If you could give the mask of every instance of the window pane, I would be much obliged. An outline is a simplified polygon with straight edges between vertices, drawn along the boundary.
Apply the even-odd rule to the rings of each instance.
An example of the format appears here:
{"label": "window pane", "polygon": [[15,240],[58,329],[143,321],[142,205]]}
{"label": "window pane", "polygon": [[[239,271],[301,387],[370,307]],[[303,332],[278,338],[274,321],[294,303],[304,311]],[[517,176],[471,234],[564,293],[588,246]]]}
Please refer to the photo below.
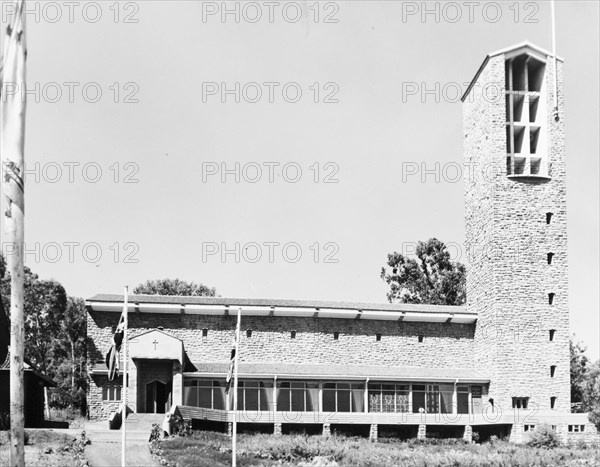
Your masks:
{"label": "window pane", "polygon": [[413,413],[419,413],[421,409],[425,410],[425,392],[422,390],[415,390],[415,386],[413,386],[413,405],[412,409]]}
{"label": "window pane", "polygon": [[427,413],[439,413],[439,386],[435,385],[428,385],[427,390],[426,409]]}
{"label": "window pane", "polygon": [[369,412],[381,412],[382,408],[381,410],[382,397],[380,392],[369,391]]}
{"label": "window pane", "polygon": [[[342,390],[338,389],[337,394],[337,408],[338,412],[350,412],[350,390]],[[348,386],[347,384],[343,386]]]}
{"label": "window pane", "polygon": [[335,390],[324,390],[323,393],[323,411],[328,412],[334,412],[336,411],[335,400]]}
{"label": "window pane", "polygon": [[245,410],[250,411],[254,411],[259,410],[259,394],[258,383],[255,383],[254,387],[245,387]]}
{"label": "window pane", "polygon": [[364,410],[364,390],[365,389],[362,388],[358,389],[353,389],[351,393],[352,395],[352,405],[351,410],[354,412],[363,412]]}
{"label": "window pane", "polygon": [[400,413],[405,412],[410,412],[409,403],[409,390],[408,386],[402,385],[398,385],[396,388],[396,412]]}
{"label": "window pane", "polygon": [[108,400],[108,388],[109,387],[106,386],[102,387],[102,400]]}
{"label": "window pane", "polygon": [[223,384],[219,382],[213,382],[213,409],[224,410],[225,408],[225,389]]}
{"label": "window pane", "polygon": [[454,387],[451,385],[440,385],[440,413],[453,413],[453,405]]}
{"label": "window pane", "polygon": [[[395,412],[395,392],[391,384],[392,389],[382,390],[382,412],[389,413]],[[384,388],[391,386],[389,385],[383,385]]]}
{"label": "window pane", "polygon": [[269,411],[273,409],[273,386],[271,382],[260,382],[260,411]]}
{"label": "window pane", "polygon": [[201,387],[199,388],[194,388],[191,392],[198,395],[192,399],[193,403],[187,405],[196,405],[200,407],[213,409],[212,399],[213,389],[211,388]]}
{"label": "window pane", "polygon": [[291,394],[292,402],[292,411],[304,411],[305,407],[305,393],[304,389],[292,389],[292,396]]}
{"label": "window pane", "polygon": [[468,408],[468,393],[462,392],[458,392],[457,396],[458,398],[458,414],[467,414],[469,413]]}
{"label": "window pane", "polygon": [[307,383],[306,396],[306,406],[305,411],[318,411],[319,409],[318,404],[319,406],[319,385],[315,383]]}
{"label": "window pane", "polygon": [[282,383],[282,387],[278,389],[277,396],[277,411],[290,411],[290,391],[287,387],[283,387],[285,383]]}

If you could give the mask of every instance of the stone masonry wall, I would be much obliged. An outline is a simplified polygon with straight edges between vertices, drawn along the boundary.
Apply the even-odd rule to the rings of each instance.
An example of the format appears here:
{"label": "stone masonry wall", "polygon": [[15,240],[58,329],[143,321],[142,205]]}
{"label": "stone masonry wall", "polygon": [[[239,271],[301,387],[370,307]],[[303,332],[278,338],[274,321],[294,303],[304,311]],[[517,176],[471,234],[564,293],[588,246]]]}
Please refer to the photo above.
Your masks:
{"label": "stone masonry wall", "polygon": [[[442,368],[472,368],[474,326],[465,324],[425,323],[356,320],[346,319],[327,319],[268,317],[243,317],[240,353],[243,362],[285,362],[301,364],[332,364]],[[129,318],[130,333],[141,333],[162,326],[165,332],[183,340],[188,358],[193,362],[228,362],[236,324],[236,317],[169,314],[138,314],[130,313]],[[110,346],[112,331],[119,318],[119,313],[95,312],[88,313],[88,337],[93,343],[89,352],[89,362],[101,361]],[[253,329],[252,338],[246,338],[245,329]],[[208,328],[208,337],[202,338],[202,328]],[[293,329],[297,331],[296,339],[291,339],[290,333]],[[339,340],[334,340],[334,331],[340,332]],[[417,342],[419,334],[425,336],[422,343]],[[381,341],[376,341],[376,333],[382,334]]]}
{"label": "stone masonry wall", "polygon": [[[547,123],[548,157],[551,180],[535,180],[511,179],[506,174],[506,159],[505,104],[503,95],[494,102],[479,95],[472,103],[465,104],[465,160],[476,160],[493,168],[468,183],[466,190],[466,224],[468,249],[476,253],[471,255],[467,278],[469,307],[475,307],[479,314],[475,342],[478,365],[493,366],[494,375],[490,388],[490,396],[503,408],[511,409],[511,397],[530,397],[530,407],[546,411],[551,409],[550,397],[556,397],[555,411],[570,411],[569,372],[569,341],[565,158],[562,89],[562,63],[558,63],[560,121],[555,123],[552,113],[553,102],[552,67],[549,61],[545,74],[546,102]],[[490,58],[485,72],[480,76],[480,84],[487,82],[504,83],[504,56]],[[553,212],[551,224],[546,223],[546,212]],[[552,265],[547,265],[548,252],[554,253]],[[552,343],[549,339],[549,329],[557,330]],[[548,295],[555,292],[554,302],[550,306]],[[550,365],[557,367],[553,378],[550,374]]]}
{"label": "stone masonry wall", "polygon": [[[465,324],[425,323],[356,320],[268,317],[242,317],[241,362],[252,363],[339,364],[348,365],[399,366],[438,368],[473,368],[473,348],[474,326]],[[129,325],[131,336],[162,327],[165,332],[183,340],[187,356],[193,362],[228,362],[235,332],[236,317],[169,314],[129,313]],[[111,345],[113,332],[119,320],[119,313],[101,312],[88,312],[87,326],[88,340],[88,361],[90,365],[101,363]],[[96,376],[90,379],[88,398],[91,418],[105,418],[118,407],[118,403],[102,402],[100,383],[106,384],[106,377]],[[139,387],[138,377],[144,379],[143,371],[131,375],[130,384]],[[132,371],[141,370],[131,361],[129,367]],[[208,337],[202,338],[202,328],[208,328]],[[251,338],[246,337],[245,329],[253,329]],[[137,404],[143,406],[143,396],[138,395]],[[333,331],[340,332],[339,340],[334,340]],[[292,339],[289,333],[296,330],[296,338]],[[418,335],[424,336],[423,343],[418,342]],[[375,341],[378,333],[382,335],[381,341]],[[134,400],[130,392],[130,404]]]}

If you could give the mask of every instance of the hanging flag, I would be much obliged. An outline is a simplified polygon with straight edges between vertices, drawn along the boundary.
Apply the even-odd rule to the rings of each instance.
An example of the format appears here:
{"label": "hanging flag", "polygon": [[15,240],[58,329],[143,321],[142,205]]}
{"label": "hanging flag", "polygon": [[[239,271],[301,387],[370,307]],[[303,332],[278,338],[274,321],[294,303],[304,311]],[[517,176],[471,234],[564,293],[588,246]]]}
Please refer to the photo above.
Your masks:
{"label": "hanging flag", "polygon": [[125,316],[126,310],[123,310],[116,329],[112,338],[112,344],[106,356],[105,360],[108,371],[108,378],[111,382],[114,378],[119,376],[119,372],[120,352],[124,337],[125,327]]}
{"label": "hanging flag", "polygon": [[[234,381],[236,373],[237,360],[236,356],[240,339],[241,315],[241,308],[238,308],[237,319],[236,332],[234,340],[234,345],[231,352],[230,362],[228,372],[226,378],[225,393],[228,394],[233,381],[236,385],[238,381]],[[234,399],[236,396],[234,392]]]}
{"label": "hanging flag", "polygon": [[228,394],[231,386],[234,374],[235,363],[236,345],[234,342],[234,346],[231,351],[231,356],[229,368],[226,378],[225,393]]}

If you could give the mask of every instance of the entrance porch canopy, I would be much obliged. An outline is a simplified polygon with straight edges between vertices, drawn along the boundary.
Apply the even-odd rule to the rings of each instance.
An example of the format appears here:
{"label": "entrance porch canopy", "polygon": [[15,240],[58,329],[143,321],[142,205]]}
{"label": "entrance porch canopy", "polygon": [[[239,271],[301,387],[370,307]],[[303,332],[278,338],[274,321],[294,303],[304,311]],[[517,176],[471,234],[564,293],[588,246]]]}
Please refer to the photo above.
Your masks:
{"label": "entrance porch canopy", "polygon": [[178,360],[182,366],[184,363],[184,348],[183,341],[171,335],[159,330],[152,330],[134,336],[129,339],[129,357],[135,359]]}

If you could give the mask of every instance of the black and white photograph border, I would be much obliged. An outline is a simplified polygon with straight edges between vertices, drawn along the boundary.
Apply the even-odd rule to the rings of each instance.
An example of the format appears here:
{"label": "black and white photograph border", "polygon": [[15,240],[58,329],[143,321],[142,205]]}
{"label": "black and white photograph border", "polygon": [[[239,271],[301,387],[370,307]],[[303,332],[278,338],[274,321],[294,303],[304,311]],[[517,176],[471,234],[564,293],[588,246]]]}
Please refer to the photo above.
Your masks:
{"label": "black and white photograph border", "polygon": [[0,464],[14,466],[410,466],[599,465],[600,459],[599,241],[600,237],[600,2],[595,0],[499,1],[257,1],[129,0],[93,1],[1,0],[0,60]]}

